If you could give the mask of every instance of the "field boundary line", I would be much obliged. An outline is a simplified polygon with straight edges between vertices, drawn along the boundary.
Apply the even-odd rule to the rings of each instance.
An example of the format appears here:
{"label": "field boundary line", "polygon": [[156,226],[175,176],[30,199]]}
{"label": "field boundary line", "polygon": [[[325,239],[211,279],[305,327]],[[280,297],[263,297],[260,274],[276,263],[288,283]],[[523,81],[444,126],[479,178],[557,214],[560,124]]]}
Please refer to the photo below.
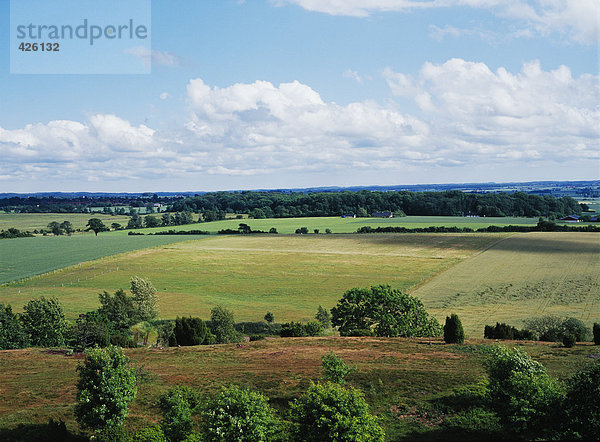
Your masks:
{"label": "field boundary line", "polygon": [[513,237],[519,234],[524,234],[522,233],[515,233],[499,239],[489,244],[473,254],[461,259],[462,258],[455,258],[458,260],[454,264],[450,263],[449,265],[430,276],[424,279],[420,282],[414,286],[409,289],[407,289],[407,293],[411,293],[428,283],[434,278],[446,272],[460,264],[483,253],[484,252],[495,246],[499,243],[505,240]]}

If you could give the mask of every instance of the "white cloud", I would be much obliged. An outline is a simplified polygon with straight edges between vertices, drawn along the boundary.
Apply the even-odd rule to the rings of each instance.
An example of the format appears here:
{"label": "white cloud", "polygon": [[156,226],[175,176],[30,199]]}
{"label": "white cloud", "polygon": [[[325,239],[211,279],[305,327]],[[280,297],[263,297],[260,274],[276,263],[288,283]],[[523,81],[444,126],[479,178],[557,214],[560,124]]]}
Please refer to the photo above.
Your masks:
{"label": "white cloud", "polygon": [[545,35],[555,32],[567,35],[571,39],[579,43],[594,45],[599,43],[600,35],[600,2],[596,0],[420,0],[271,0],[276,5],[295,4],[307,10],[334,15],[365,17],[378,12],[409,12],[420,9],[429,9],[459,7],[467,7],[479,9],[487,9],[496,16],[515,21],[519,27],[525,27],[513,35],[525,35],[527,31]]}
{"label": "white cloud", "polygon": [[159,97],[161,100],[165,100],[169,98],[170,98],[170,94],[167,92],[162,92],[159,96]]}
{"label": "white cloud", "polygon": [[[438,176],[433,171],[456,169],[456,174],[486,179],[484,171],[512,171],[535,167],[558,170],[566,164],[573,166],[573,176],[598,164],[600,116],[598,77],[590,75],[575,77],[565,66],[545,72],[537,61],[524,64],[520,72],[512,73],[503,68],[493,71],[485,64],[453,59],[441,64],[425,63],[415,76],[386,69],[384,75],[397,102],[390,100],[384,105],[369,100],[342,105],[324,100],[316,90],[297,81],[275,85],[266,81],[218,87],[209,85],[199,78],[190,80],[187,86],[189,117],[178,125],[160,131],[142,124],[136,125],[115,115],[97,113],[84,122],[58,120],[11,130],[0,128],[0,178],[11,177],[16,183],[34,180],[108,181],[200,178],[212,182],[220,176],[251,180],[274,174],[301,182],[300,176],[339,177],[357,185],[359,175],[371,181],[387,177],[387,181],[405,182],[405,174],[411,172],[414,181],[431,182]],[[411,115],[401,111],[401,99],[414,101],[419,114]],[[196,188],[211,188],[200,181]]]}
{"label": "white cloud", "polygon": [[361,75],[356,71],[354,71],[350,69],[348,69],[343,73],[343,77],[345,78],[349,78],[355,80],[358,84],[363,84],[364,81]]}
{"label": "white cloud", "polygon": [[148,48],[141,46],[137,46],[128,49],[124,52],[144,61],[143,62],[147,65],[161,65],[169,67],[178,67],[182,66],[182,59],[175,54],[167,51],[149,50]]}

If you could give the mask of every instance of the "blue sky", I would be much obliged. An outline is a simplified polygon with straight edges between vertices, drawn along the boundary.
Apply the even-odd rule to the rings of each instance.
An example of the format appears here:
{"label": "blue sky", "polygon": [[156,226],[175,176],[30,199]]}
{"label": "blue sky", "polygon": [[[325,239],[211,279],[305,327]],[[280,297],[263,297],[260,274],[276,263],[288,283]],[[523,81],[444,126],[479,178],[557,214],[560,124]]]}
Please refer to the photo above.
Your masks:
{"label": "blue sky", "polygon": [[152,1],[152,52],[128,51],[127,56],[152,62],[151,75],[10,74],[10,1],[0,1],[0,191],[170,191],[391,184],[600,178],[598,155],[600,119],[598,35],[600,8],[595,0],[346,0],[208,0]]}

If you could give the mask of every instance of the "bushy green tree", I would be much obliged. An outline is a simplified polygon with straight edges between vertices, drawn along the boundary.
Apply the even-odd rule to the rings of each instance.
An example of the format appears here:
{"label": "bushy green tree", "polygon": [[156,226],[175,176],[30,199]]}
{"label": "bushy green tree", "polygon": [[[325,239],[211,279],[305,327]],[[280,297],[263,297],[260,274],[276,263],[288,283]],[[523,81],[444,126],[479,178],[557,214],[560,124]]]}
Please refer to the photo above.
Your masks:
{"label": "bushy green tree", "polygon": [[103,315],[109,320],[111,327],[115,332],[122,333],[126,333],[132,325],[138,322],[137,310],[132,297],[128,296],[121,288],[112,295],[105,291],[99,295],[99,299],[101,306],[98,310],[99,314]]}
{"label": "bushy green tree", "polygon": [[145,216],[143,221],[144,225],[144,227],[149,228],[153,228],[161,226],[161,222],[156,216],[152,215],[148,215],[146,216]]}
{"label": "bushy green tree", "polygon": [[109,345],[110,341],[110,334],[106,318],[100,315],[96,311],[82,316],[68,329],[67,335],[68,345],[77,349],[84,350],[87,348],[96,346],[105,347]]}
{"label": "bushy green tree", "polygon": [[384,441],[384,431],[380,426],[376,417],[372,416],[362,393],[351,387],[347,389],[336,383],[328,382],[324,384],[316,384],[312,383],[305,394],[292,403],[290,412],[291,420],[297,424],[296,440],[315,442],[338,441],[352,441],[361,442]]}
{"label": "bushy green tree", "polygon": [[567,418],[567,431],[566,435],[568,439],[596,440],[600,434],[600,362],[596,361],[580,370],[568,380],[565,407]]}
{"label": "bushy green tree", "polygon": [[451,317],[446,317],[446,321],[444,327],[444,341],[447,343],[453,343],[464,344],[464,332],[460,318],[455,314],[451,314]]}
{"label": "bushy green tree", "polygon": [[559,384],[548,376],[544,366],[519,349],[510,350],[504,347],[497,347],[488,361],[486,367],[489,379],[489,395],[493,407],[506,427],[515,433],[526,434],[530,437],[544,437],[551,433],[559,421],[555,414],[559,411],[562,398],[562,391]]}
{"label": "bushy green tree", "polygon": [[213,343],[212,342],[214,338],[210,332],[205,322],[199,318],[187,317],[177,317],[173,329],[172,338],[168,340],[169,346],[181,345],[182,346],[193,346]]}
{"label": "bushy green tree", "polygon": [[89,228],[85,229],[85,231],[90,231],[90,230],[94,231],[95,235],[97,236],[99,232],[103,232],[109,230],[104,224],[101,219],[97,218],[91,218],[93,219],[89,219],[87,224],[85,225]]}
{"label": "bushy green tree", "polygon": [[322,356],[321,360],[321,364],[324,377],[326,380],[340,384],[345,383],[345,377],[352,372],[352,368],[345,363],[340,356],[331,351],[327,354]]}
{"label": "bushy green tree", "polygon": [[118,347],[110,346],[104,349],[98,348],[86,350],[84,363],[77,368],[79,375],[79,381],[77,385],[77,403],[75,407],[75,415],[78,422],[83,428],[88,428],[99,433],[106,428],[120,427],[127,414],[129,403],[135,398],[137,391],[135,371],[128,366],[128,359]]}
{"label": "bushy green tree", "polygon": [[133,305],[137,311],[137,320],[142,321],[146,321],[157,318],[159,314],[157,304],[158,300],[156,294],[156,290],[150,281],[136,276],[130,280]]}
{"label": "bushy green tree", "polygon": [[595,345],[600,345],[600,323],[594,323],[593,326],[593,340]]}
{"label": "bushy green tree", "polygon": [[59,223],[55,221],[51,221],[47,226],[48,229],[55,235],[62,235],[64,232]]}
{"label": "bushy green tree", "polygon": [[12,307],[9,305],[0,304],[0,350],[26,348],[29,344],[29,338],[17,316],[12,311]]}
{"label": "bushy green tree", "polygon": [[153,425],[146,427],[142,428],[137,431],[132,438],[132,442],[168,442],[168,441],[162,429],[159,425]]}
{"label": "bushy green tree", "polygon": [[166,437],[172,441],[183,441],[192,433],[193,427],[193,420],[192,416],[195,412],[198,406],[200,401],[198,393],[190,388],[185,386],[180,386],[170,390],[159,399],[159,405],[163,413],[163,418],[161,422],[161,426]]}
{"label": "bushy green tree", "polygon": [[319,305],[318,308],[315,318],[325,329],[329,329],[331,326],[331,316],[328,310]]}
{"label": "bushy green tree", "polygon": [[274,321],[274,317],[273,313],[269,311],[265,314],[264,319],[267,323],[272,323]]}
{"label": "bushy green tree", "polygon": [[71,222],[67,220],[64,220],[60,225],[60,229],[62,229],[67,235],[71,235],[74,231],[74,230],[73,226]]}
{"label": "bushy green tree", "polygon": [[268,398],[260,393],[247,389],[243,389],[236,386],[232,386],[227,388],[223,388],[217,396],[205,406],[203,412],[205,436],[207,441],[230,441],[267,442],[272,440],[278,429],[278,422],[268,402]]}
{"label": "bushy green tree", "polygon": [[235,324],[233,312],[221,306],[218,306],[211,309],[211,323],[210,327],[212,333],[215,337],[215,342],[219,344],[225,343],[238,342],[241,340],[241,335],[235,329]]}
{"label": "bushy green tree", "polygon": [[435,318],[429,317],[421,301],[387,285],[381,285],[368,288],[354,288],[347,291],[332,310],[332,324],[339,327],[340,335],[348,335],[354,330],[374,329],[375,335],[386,337],[406,337],[437,336],[442,332],[441,327]]}
{"label": "bushy green tree", "polygon": [[31,340],[32,345],[36,346],[47,347],[63,346],[65,344],[64,335],[67,330],[67,325],[61,304],[56,298],[48,298],[42,297],[30,301],[23,307],[24,311],[21,318],[24,328]]}

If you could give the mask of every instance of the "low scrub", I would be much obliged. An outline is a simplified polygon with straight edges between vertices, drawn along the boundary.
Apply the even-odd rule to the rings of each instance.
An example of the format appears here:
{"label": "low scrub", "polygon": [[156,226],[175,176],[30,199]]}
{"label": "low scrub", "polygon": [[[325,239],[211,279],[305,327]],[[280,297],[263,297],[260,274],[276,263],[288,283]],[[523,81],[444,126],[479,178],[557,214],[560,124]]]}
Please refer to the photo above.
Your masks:
{"label": "low scrub", "polygon": [[487,339],[512,340],[534,340],[535,336],[532,331],[524,329],[520,330],[514,327],[504,323],[499,323],[497,322],[495,326],[487,325],[484,330],[484,338]]}

